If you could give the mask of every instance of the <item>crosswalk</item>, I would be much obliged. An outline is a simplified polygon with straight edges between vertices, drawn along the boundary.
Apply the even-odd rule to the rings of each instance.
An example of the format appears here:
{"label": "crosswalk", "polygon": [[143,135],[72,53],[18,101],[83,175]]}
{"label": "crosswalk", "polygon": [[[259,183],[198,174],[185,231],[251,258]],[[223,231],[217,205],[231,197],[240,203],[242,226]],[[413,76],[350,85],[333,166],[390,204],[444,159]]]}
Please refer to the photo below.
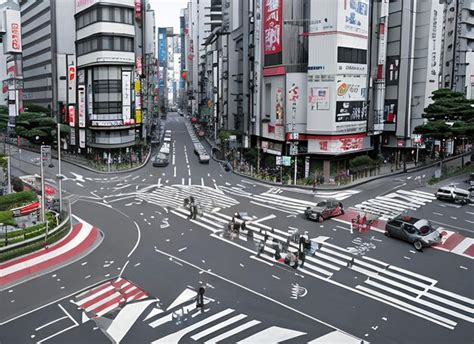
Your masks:
{"label": "crosswalk", "polygon": [[367,200],[355,205],[354,208],[366,212],[379,216],[381,220],[389,220],[409,210],[416,210],[437,198],[433,194],[417,190],[408,191],[406,190],[398,190],[384,196],[380,196]]}
{"label": "crosswalk", "polygon": [[[164,343],[193,342],[212,344],[223,341],[247,344],[254,343],[274,343],[288,341],[301,341],[308,338],[308,333],[266,323],[263,319],[255,319],[251,316],[234,309],[226,307],[221,303],[209,298],[204,297],[204,310],[196,309],[195,296],[197,292],[187,289],[178,296],[179,302],[173,301],[173,307],[168,307],[165,311],[153,309],[145,316],[144,321],[158,333],[159,337],[154,339],[151,343],[158,344]],[[339,331],[335,331],[328,327],[323,335],[310,341],[306,340],[303,341],[317,343],[320,337],[331,336],[345,343],[360,343],[360,339]],[[189,296],[183,298],[183,295]]]}
{"label": "crosswalk", "polygon": [[[371,258],[367,255],[360,257],[355,255],[348,249],[334,245],[326,241],[329,237],[319,237],[311,240],[316,244],[311,255],[306,255],[305,264],[296,269],[301,273],[322,280],[378,301],[449,329],[454,329],[459,321],[474,323],[474,300],[442,288],[437,287],[438,281],[432,278]],[[276,245],[288,243],[288,252],[297,253],[299,247],[288,239],[291,233],[267,226],[258,222],[249,222],[246,227],[253,235],[241,232],[236,238],[226,238],[223,234],[223,228],[230,221],[231,217],[219,212],[207,213],[192,222],[212,232],[211,236],[246,251],[251,253],[253,257],[270,265],[280,264],[274,259]],[[349,269],[358,274],[360,278],[356,279],[351,284],[343,274]],[[185,218],[187,214],[184,209],[179,208],[172,211],[175,215]],[[257,253],[257,243],[264,243],[261,255]],[[284,249],[281,255],[283,260],[286,254]]]}
{"label": "crosswalk", "polygon": [[131,282],[123,278],[117,278],[116,280],[108,281],[101,284],[89,290],[84,291],[75,297],[74,303],[83,310],[86,317],[91,318],[100,317],[120,307],[124,307],[128,303],[145,299],[149,297],[147,293]]}

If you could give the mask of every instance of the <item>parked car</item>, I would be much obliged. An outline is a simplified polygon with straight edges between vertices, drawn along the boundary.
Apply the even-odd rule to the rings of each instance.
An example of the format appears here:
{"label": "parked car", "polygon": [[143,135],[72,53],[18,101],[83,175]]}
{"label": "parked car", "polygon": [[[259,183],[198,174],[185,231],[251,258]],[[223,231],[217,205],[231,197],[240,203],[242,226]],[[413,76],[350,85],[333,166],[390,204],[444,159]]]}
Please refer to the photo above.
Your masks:
{"label": "parked car", "polygon": [[316,204],[315,206],[306,208],[305,215],[306,219],[319,221],[321,222],[326,219],[344,214],[343,204],[340,201],[326,200]]}
{"label": "parked car", "polygon": [[205,164],[209,164],[210,158],[210,157],[207,153],[203,152],[202,151],[199,155],[199,162]]}
{"label": "parked car", "polygon": [[420,251],[424,247],[428,247],[434,244],[440,243],[442,237],[438,230],[433,228],[430,222],[424,219],[419,219],[409,216],[400,215],[386,223],[385,234],[388,237],[393,237],[412,243],[416,250]]}
{"label": "parked car", "polygon": [[164,167],[168,165],[169,163],[168,155],[160,152],[160,153],[157,154],[154,159],[153,164],[154,167]]}
{"label": "parked car", "polygon": [[161,147],[159,152],[165,154],[170,154],[170,144],[165,142],[164,142],[162,146]]}
{"label": "parked car", "polygon": [[449,201],[462,204],[472,203],[474,200],[471,196],[471,192],[460,188],[458,188],[454,185],[450,185],[439,188],[435,195],[438,200],[442,200]]}

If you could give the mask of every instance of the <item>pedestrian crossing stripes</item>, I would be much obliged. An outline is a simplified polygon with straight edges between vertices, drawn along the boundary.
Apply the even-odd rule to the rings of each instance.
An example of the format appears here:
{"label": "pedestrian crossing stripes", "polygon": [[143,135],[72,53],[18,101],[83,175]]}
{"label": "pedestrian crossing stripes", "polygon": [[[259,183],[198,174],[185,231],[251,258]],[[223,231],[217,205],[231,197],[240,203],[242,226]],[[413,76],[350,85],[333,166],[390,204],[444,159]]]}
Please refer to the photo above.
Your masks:
{"label": "pedestrian crossing stripes", "polygon": [[398,190],[396,191],[384,196],[379,196],[355,205],[354,208],[369,213],[379,216],[381,220],[389,220],[409,210],[416,210],[437,198],[432,194],[426,192],[415,190],[410,191],[402,190]]}
{"label": "pedestrian crossing stripes", "polygon": [[349,198],[361,192],[358,190],[342,190],[340,191],[334,191],[336,192],[330,191],[318,191],[314,192],[314,196],[316,197],[341,201],[345,199]]}
{"label": "pedestrian crossing stripes", "polygon": [[[144,321],[160,335],[152,343],[156,344],[186,342],[196,342],[208,344],[212,344],[224,341],[249,344],[254,343],[275,343],[287,341],[295,341],[321,343],[318,339],[326,337],[338,338],[345,343],[360,343],[360,339],[345,333],[327,328],[322,329],[323,334],[315,339],[304,332],[270,324],[260,319],[254,319],[247,314],[242,313],[232,308],[227,308],[220,303],[205,297],[205,306],[203,310],[196,308],[195,297],[190,300],[183,300],[179,303],[173,302],[175,307],[164,312],[156,312],[155,308],[150,311],[148,315],[144,315]],[[184,294],[192,294],[196,296],[196,292],[187,288],[179,297]]]}
{"label": "pedestrian crossing stripes", "polygon": [[78,306],[84,311],[89,318],[100,317],[132,301],[136,301],[148,298],[148,294],[126,279],[118,278],[116,280],[103,283],[92,289],[86,291],[76,296],[74,302]]}
{"label": "pedestrian crossing stripes", "polygon": [[[347,249],[326,242],[327,237],[312,239],[311,254],[306,254],[304,264],[297,267],[298,272],[332,283],[414,315],[444,327],[451,329],[455,328],[459,320],[474,323],[474,300],[459,294],[437,287],[438,281],[426,276],[406,270],[366,256],[358,257],[353,254]],[[274,258],[277,248],[280,252],[283,260],[288,251],[296,255],[298,251],[298,245],[290,240],[291,233],[267,226],[257,222],[248,222],[246,227],[249,232],[244,233],[240,232],[237,236],[228,239],[222,235],[223,227],[230,221],[231,217],[214,211],[212,214],[204,213],[202,217],[191,221],[211,231],[215,238],[252,253],[256,253],[259,259],[272,264],[279,262]],[[346,268],[356,272],[361,277],[351,283],[343,275]],[[182,209],[177,209],[172,212],[181,217],[186,217],[187,213]],[[263,243],[260,255],[256,246],[258,242]]]}

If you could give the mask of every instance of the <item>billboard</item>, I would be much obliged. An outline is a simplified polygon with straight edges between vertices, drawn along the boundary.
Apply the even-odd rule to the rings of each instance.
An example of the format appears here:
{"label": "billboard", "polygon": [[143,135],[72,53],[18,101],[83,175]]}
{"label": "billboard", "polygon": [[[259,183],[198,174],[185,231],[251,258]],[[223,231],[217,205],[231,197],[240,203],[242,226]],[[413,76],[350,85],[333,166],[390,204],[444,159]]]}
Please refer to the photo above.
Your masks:
{"label": "billboard", "polygon": [[365,101],[336,101],[336,122],[345,122],[366,121],[367,119],[367,107]]}
{"label": "billboard", "polygon": [[306,84],[307,77],[306,73],[288,73],[286,76],[286,88],[287,92],[286,111],[286,132],[304,132],[306,128],[306,103],[307,91]]}
{"label": "billboard", "polygon": [[125,124],[129,124],[131,117],[131,72],[129,71],[126,71],[122,72],[122,117]]}
{"label": "billboard", "polygon": [[366,77],[349,77],[345,76],[337,81],[337,86],[336,90],[337,96],[337,101],[349,101],[360,100],[365,101],[367,94],[367,81]]}
{"label": "billboard", "polygon": [[369,0],[339,0],[339,5],[338,12],[339,16],[338,21],[338,31],[352,34],[356,34],[364,36],[368,36],[368,27],[369,19],[368,21],[369,11]]}
{"label": "billboard", "polygon": [[346,153],[354,151],[359,151],[365,148],[369,148],[364,146],[364,135],[358,135],[356,136],[343,136],[331,138],[332,137],[323,137],[313,140],[308,140],[308,152],[311,153],[329,154],[342,153]]}
{"label": "billboard", "polygon": [[4,47],[4,51],[8,53],[22,53],[21,34],[21,22],[20,11],[9,9],[4,10],[4,18],[6,34],[5,35]]}
{"label": "billboard", "polygon": [[318,110],[329,110],[330,106],[329,87],[311,87],[309,90],[308,102],[311,111]]}
{"label": "billboard", "polygon": [[73,105],[69,105],[68,109],[68,113],[69,123],[70,127],[75,127],[75,106]]}
{"label": "billboard", "polygon": [[85,148],[86,139],[85,130],[86,129],[79,129],[79,147],[81,148]]}
{"label": "billboard", "polygon": [[264,0],[263,17],[264,45],[264,54],[267,55],[274,54],[278,53],[282,51],[282,27],[283,23],[282,18],[282,0]]}
{"label": "billboard", "polygon": [[86,103],[85,90],[83,86],[80,86],[78,92],[78,124],[79,128],[85,128],[86,124]]}

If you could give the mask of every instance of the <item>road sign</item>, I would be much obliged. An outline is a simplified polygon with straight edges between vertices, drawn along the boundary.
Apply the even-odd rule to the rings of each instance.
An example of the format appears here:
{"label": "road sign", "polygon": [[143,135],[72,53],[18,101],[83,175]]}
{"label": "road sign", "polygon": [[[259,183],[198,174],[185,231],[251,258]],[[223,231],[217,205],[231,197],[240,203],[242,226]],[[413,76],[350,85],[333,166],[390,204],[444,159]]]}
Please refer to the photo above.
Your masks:
{"label": "road sign", "polygon": [[290,142],[289,153],[289,154],[293,156],[293,155],[297,155],[298,153],[298,147],[297,143],[293,142],[291,144]]}

